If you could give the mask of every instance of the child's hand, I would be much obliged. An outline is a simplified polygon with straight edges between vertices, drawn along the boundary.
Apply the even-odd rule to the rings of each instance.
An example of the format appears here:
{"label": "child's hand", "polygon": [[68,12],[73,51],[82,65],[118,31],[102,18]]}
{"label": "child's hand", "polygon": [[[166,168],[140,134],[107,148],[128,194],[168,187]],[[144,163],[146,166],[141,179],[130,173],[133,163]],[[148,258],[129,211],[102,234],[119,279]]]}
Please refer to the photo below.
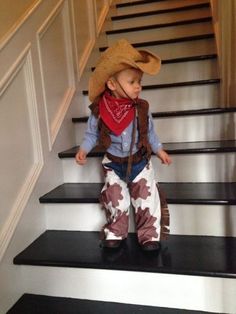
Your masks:
{"label": "child's hand", "polygon": [[167,152],[166,152],[162,149],[160,149],[157,153],[157,157],[161,160],[163,164],[168,165],[169,165],[173,162],[172,161],[170,157]]}
{"label": "child's hand", "polygon": [[76,161],[79,165],[83,165],[86,164],[87,160],[86,158],[87,154],[87,152],[81,149],[80,148],[78,152],[77,152],[75,157]]}

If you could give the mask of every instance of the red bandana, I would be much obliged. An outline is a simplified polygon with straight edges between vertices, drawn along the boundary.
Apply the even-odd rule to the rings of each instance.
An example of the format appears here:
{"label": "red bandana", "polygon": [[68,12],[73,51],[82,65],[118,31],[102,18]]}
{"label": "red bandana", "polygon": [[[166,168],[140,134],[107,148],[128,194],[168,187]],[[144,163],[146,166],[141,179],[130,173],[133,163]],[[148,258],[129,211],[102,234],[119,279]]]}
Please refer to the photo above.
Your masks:
{"label": "red bandana", "polygon": [[134,118],[135,114],[134,101],[131,100],[133,99],[123,98],[116,98],[112,96],[107,92],[105,92],[102,98],[99,103],[99,110],[100,116],[103,121],[106,125],[115,135],[119,136],[122,132],[130,123]]}

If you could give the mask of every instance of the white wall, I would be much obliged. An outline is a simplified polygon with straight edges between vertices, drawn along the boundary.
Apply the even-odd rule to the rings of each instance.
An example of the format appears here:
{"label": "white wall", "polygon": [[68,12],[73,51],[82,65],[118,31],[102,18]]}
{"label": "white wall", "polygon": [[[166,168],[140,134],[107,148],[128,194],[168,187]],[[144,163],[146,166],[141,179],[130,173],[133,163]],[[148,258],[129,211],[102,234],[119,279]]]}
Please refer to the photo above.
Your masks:
{"label": "white wall", "polygon": [[[0,163],[0,193],[1,197],[0,218],[0,313],[4,313],[26,289],[21,283],[21,267],[13,265],[13,258],[43,231],[47,228],[44,209],[39,203],[38,198],[42,195],[63,182],[62,167],[61,162],[57,156],[58,152],[74,145],[74,129],[70,119],[79,112],[80,98],[75,92],[87,60],[99,31],[98,19],[103,22],[109,6],[109,1],[103,1],[103,8],[99,6],[99,15],[97,12],[96,1],[85,1],[86,5],[82,8],[77,8],[78,1],[68,0],[24,0],[12,16],[11,1],[5,1],[0,4],[1,14],[5,18],[0,20],[0,137],[1,148]],[[89,31],[85,34],[77,32],[81,24],[87,22]]]}

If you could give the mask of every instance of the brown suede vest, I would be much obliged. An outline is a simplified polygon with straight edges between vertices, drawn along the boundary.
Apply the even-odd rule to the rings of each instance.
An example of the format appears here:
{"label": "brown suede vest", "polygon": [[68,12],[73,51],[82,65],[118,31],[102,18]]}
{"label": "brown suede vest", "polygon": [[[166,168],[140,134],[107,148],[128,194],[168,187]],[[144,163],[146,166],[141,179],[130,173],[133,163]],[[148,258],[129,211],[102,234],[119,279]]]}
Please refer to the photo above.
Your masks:
{"label": "brown suede vest", "polygon": [[[151,154],[151,149],[150,142],[149,144],[147,133],[148,135],[148,120],[149,120],[148,116],[149,106],[148,102],[142,99],[139,99],[136,104],[137,116],[138,123],[137,127],[139,136],[138,144],[138,148],[144,153],[146,153],[147,158],[150,158]],[[95,117],[99,119],[99,125],[98,123],[99,133],[99,145],[105,148],[106,151],[111,144],[110,131],[109,129],[99,117],[99,100],[93,102],[89,107],[92,113]]]}

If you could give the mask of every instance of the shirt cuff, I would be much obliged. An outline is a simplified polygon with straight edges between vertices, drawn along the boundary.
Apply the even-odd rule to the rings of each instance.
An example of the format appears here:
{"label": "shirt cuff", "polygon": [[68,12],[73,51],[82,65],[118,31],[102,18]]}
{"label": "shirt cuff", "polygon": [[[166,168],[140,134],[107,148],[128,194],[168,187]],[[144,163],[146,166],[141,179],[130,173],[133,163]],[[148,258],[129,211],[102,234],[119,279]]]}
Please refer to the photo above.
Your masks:
{"label": "shirt cuff", "polygon": [[154,154],[158,154],[156,153],[161,149],[163,149],[163,145],[160,143],[158,143],[158,144],[154,146],[152,144],[152,150]]}

